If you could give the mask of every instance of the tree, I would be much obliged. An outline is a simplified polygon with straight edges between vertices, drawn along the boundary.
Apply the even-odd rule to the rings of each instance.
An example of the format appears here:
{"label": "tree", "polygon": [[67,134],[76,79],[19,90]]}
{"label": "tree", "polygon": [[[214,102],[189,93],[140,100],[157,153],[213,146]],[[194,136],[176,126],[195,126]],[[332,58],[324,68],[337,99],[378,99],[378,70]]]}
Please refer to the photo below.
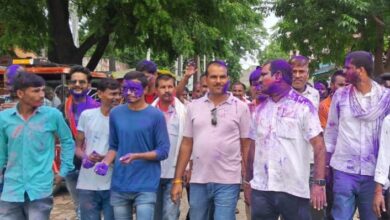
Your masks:
{"label": "tree", "polygon": [[74,64],[80,64],[86,53],[90,53],[91,57],[87,67],[93,70],[110,44],[114,51],[127,51],[134,48],[138,51],[144,51],[150,48],[157,54],[163,54],[172,60],[180,54],[188,55],[203,54],[214,54],[220,57],[224,57],[231,53],[240,56],[243,52],[257,47],[253,35],[257,27],[261,27],[262,15],[254,8],[261,3],[255,0],[220,1],[164,0],[71,0],[77,9],[81,24],[80,34],[82,41],[79,47],[75,46],[69,24],[69,1],[63,0],[1,0],[0,17],[1,30],[0,49],[5,52],[15,44],[24,49],[39,50],[47,47],[49,60],[57,63]]}
{"label": "tree", "polygon": [[[312,57],[317,63],[333,63],[342,64],[344,57],[349,51],[356,50],[366,50],[372,52],[375,56],[375,74],[378,75],[384,72],[385,70],[390,71],[390,49],[389,45],[390,25],[390,1],[384,0],[332,0],[324,1],[302,0],[276,0],[273,10],[281,19],[278,25],[279,29],[277,39],[280,40],[282,48],[287,51],[298,49],[301,53]],[[387,57],[386,62],[383,62],[383,57]]]}
{"label": "tree", "polygon": [[262,50],[260,52],[258,56],[259,63],[262,64],[268,61],[280,58],[283,59],[287,59],[289,58],[289,54],[281,48],[281,46],[280,41],[274,40],[275,41],[271,41],[269,45],[268,45]]}

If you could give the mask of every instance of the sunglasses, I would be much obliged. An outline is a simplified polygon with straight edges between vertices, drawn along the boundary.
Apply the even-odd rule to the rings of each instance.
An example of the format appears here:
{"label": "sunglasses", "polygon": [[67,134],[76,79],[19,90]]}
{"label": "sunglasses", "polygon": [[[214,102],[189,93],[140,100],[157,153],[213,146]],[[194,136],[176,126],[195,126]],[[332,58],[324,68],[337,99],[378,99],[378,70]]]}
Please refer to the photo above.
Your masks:
{"label": "sunglasses", "polygon": [[87,81],[85,80],[70,80],[69,83],[74,85],[78,83],[77,82],[81,85],[83,85],[87,84]]}
{"label": "sunglasses", "polygon": [[211,111],[211,117],[212,115],[211,124],[214,126],[218,125],[217,124],[217,108],[213,108]]}

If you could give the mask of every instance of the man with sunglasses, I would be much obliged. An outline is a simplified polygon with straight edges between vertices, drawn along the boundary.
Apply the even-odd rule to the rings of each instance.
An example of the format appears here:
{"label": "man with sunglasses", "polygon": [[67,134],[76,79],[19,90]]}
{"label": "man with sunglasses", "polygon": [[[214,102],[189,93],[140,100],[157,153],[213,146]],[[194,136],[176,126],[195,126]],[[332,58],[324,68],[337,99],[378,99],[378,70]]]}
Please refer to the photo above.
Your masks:
{"label": "man with sunglasses", "polygon": [[[77,127],[79,118],[82,112],[88,109],[96,108],[100,106],[100,103],[96,102],[93,98],[87,95],[90,89],[91,85],[91,79],[92,77],[90,71],[86,68],[80,65],[76,65],[71,68],[69,72],[70,81],[69,79],[68,84],[70,94],[66,99],[64,104],[59,106],[59,109],[63,111],[66,120],[68,124],[71,129],[73,137],[76,138],[77,136]],[[79,204],[79,200],[78,195],[76,188],[79,172],[81,165],[81,160],[76,157],[74,159],[75,169],[66,176],[65,179],[66,186],[71,196],[75,206],[76,210],[77,217],[80,218]]]}
{"label": "man with sunglasses", "polygon": [[208,219],[212,207],[214,208],[213,217],[216,220],[230,220],[235,219],[235,210],[240,190],[241,176],[241,151],[247,151],[249,147],[248,135],[249,135],[250,114],[248,106],[228,92],[229,84],[229,79],[227,71],[227,65],[222,61],[212,61],[207,66],[206,77],[206,81],[209,91],[205,96],[194,101],[188,105],[186,122],[184,127],[183,140],[180,148],[171,195],[173,202],[178,202],[181,196],[184,171],[191,156],[193,161],[192,176],[190,182],[190,220],[201,220]]}

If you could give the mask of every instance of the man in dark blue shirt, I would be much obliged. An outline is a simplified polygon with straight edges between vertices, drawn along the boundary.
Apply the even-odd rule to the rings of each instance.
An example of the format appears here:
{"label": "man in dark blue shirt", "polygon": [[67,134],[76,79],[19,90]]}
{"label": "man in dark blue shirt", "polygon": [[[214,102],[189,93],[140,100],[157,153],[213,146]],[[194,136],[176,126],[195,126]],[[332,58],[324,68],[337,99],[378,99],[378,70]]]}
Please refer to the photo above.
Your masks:
{"label": "man in dark blue shirt", "polygon": [[135,206],[137,219],[153,219],[154,208],[156,201],[156,193],[160,178],[160,161],[166,159],[168,155],[170,144],[164,115],[157,109],[148,105],[144,98],[144,92],[147,88],[147,77],[141,72],[133,71],[125,75],[123,85],[123,94],[127,104],[120,105],[112,110],[110,114],[109,135],[109,150],[106,156],[100,164],[96,165],[95,172],[99,175],[105,175],[109,166],[113,163],[114,167],[111,184],[111,204],[114,210],[114,215],[116,219],[132,219],[132,207]]}

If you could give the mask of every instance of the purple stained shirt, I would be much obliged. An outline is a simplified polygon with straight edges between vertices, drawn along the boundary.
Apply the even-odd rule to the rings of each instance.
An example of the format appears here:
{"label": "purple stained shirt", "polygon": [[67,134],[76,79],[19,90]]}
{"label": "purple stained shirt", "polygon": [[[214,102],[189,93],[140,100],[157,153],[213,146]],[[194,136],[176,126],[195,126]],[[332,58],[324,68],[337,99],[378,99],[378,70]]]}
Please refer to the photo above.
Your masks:
{"label": "purple stained shirt", "polygon": [[302,198],[310,198],[309,184],[310,170],[310,158],[313,153],[311,149],[310,140],[319,135],[322,131],[319,120],[317,110],[309,100],[295,91],[291,89],[288,95],[276,102],[269,98],[261,103],[256,109],[253,115],[250,136],[256,143],[253,166],[253,178],[250,183],[252,189],[264,191],[269,191],[284,192]]}
{"label": "purple stained shirt", "polygon": [[365,111],[371,112],[374,107],[379,106],[379,100],[385,89],[376,83],[372,81],[372,88],[370,92],[364,95],[360,93],[351,85],[338,89],[333,96],[331,106],[329,112],[328,120],[324,135],[325,144],[328,152],[332,154],[330,164],[333,168],[346,173],[363,175],[374,176],[377,162],[381,124],[383,119],[387,113],[381,115],[379,120],[360,119],[354,116],[354,111],[357,111],[351,104],[352,95],[351,88],[356,95],[357,101]]}
{"label": "purple stained shirt", "polygon": [[[188,107],[185,126],[183,136],[193,138],[193,149],[192,153],[193,165],[193,170],[191,179],[191,183],[209,183],[211,182],[225,184],[239,184],[241,181],[241,147],[240,138],[248,138],[251,118],[248,106],[244,103],[230,94],[229,98],[224,102],[216,106],[208,99],[207,93],[205,96],[190,103]],[[214,127],[211,122],[212,118],[211,110],[217,107],[216,114],[217,123]]]}

